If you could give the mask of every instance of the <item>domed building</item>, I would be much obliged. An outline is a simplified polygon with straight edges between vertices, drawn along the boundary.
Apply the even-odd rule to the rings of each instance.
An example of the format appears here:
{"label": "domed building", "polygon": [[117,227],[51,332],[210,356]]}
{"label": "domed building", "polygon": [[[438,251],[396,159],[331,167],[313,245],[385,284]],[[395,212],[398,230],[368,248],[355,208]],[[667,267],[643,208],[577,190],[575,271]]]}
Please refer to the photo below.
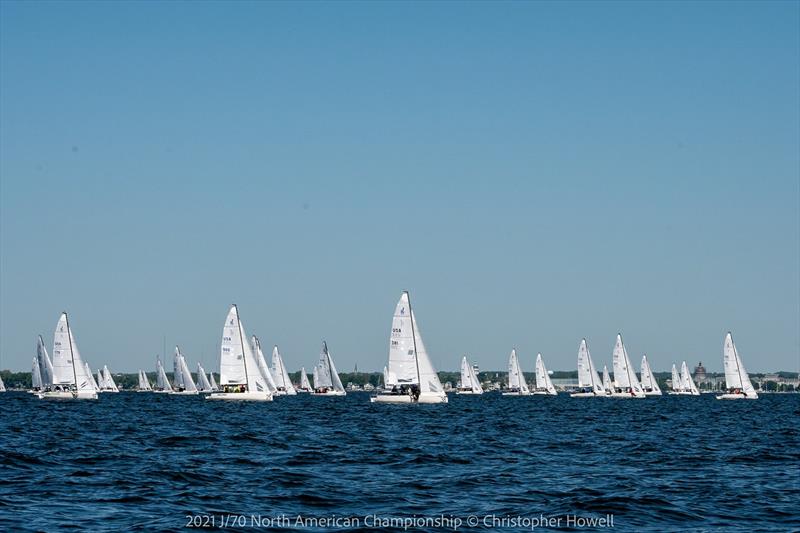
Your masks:
{"label": "domed building", "polygon": [[706,380],[707,376],[706,375],[706,370],[701,361],[695,368],[693,374],[694,383],[698,383]]}

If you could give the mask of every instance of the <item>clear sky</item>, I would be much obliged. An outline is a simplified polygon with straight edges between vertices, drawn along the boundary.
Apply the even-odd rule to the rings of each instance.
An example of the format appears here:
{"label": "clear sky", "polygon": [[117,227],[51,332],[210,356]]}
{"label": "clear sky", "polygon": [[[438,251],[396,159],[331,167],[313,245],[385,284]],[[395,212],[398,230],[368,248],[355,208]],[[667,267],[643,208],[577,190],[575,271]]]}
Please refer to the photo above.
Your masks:
{"label": "clear sky", "polygon": [[723,335],[730,329],[749,371],[797,370],[800,365],[800,6],[797,2],[454,3],[1,2],[0,10],[0,369],[29,370],[37,333],[49,344],[60,312],[67,309],[81,352],[94,368],[107,364],[116,371],[152,370],[163,341],[180,344],[193,368],[197,359],[216,370],[223,322],[230,304],[237,302],[248,334],[256,332],[267,346],[278,343],[291,370],[313,366],[324,338],[340,370],[378,370],[386,363],[392,311],[402,289],[409,289],[427,347],[438,370],[457,369],[463,353],[486,369],[503,369],[514,345],[529,372],[539,351],[550,369],[575,369],[579,340],[586,336],[596,364],[609,364],[616,333],[620,330],[636,367],[643,352],[659,372],[684,359],[721,372]]}

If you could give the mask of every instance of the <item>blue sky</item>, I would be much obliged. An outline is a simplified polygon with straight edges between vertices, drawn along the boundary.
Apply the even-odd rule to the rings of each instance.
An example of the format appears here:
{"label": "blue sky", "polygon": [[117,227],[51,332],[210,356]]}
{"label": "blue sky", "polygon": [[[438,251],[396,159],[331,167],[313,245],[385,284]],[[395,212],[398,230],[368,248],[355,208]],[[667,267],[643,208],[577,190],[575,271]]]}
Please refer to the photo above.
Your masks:
{"label": "blue sky", "polygon": [[596,364],[609,364],[615,336],[620,330],[633,360],[646,353],[657,372],[685,359],[720,372],[723,335],[730,329],[749,371],[798,370],[800,354],[800,3],[606,3],[349,3],[7,2],[0,3],[0,368],[28,369],[40,332],[50,345],[60,310],[67,309],[83,356],[93,365],[124,371],[151,369],[164,341],[180,344],[189,361],[216,368],[222,324],[230,303],[237,302],[248,333],[258,333],[264,345],[279,344],[290,369],[312,368],[325,338],[340,369],[380,370],[387,359],[391,314],[402,289],[409,289],[428,349],[438,369],[456,369],[464,353],[485,368],[503,368],[514,345],[529,371],[539,351],[550,369],[574,369],[579,340],[586,336]]}

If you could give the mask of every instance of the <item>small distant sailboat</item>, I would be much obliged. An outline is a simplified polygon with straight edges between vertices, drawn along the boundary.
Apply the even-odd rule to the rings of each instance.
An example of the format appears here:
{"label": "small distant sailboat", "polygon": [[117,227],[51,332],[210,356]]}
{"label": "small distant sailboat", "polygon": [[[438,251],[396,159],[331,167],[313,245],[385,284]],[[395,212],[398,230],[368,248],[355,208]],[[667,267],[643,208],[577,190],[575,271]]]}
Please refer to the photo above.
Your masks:
{"label": "small distant sailboat", "polygon": [[299,386],[295,389],[299,393],[309,393],[313,390],[304,367],[301,367],[300,374],[300,379]]}
{"label": "small distant sailboat", "polygon": [[106,364],[101,371],[98,371],[98,380],[100,386],[99,391],[102,392],[109,392],[118,393],[119,390]]}
{"label": "small distant sailboat", "polygon": [[273,349],[272,356],[272,371],[274,380],[277,387],[277,394],[284,395],[296,395],[297,393],[289,377],[288,372],[281,355],[276,344]]}
{"label": "small distant sailboat", "polygon": [[87,372],[87,367],[82,360],[68,321],[67,313],[63,312],[58,321],[54,335],[53,362],[53,390],[38,393],[38,397],[44,399],[97,399],[97,393],[92,381],[91,372]]}
{"label": "small distant sailboat", "polygon": [[579,390],[570,394],[571,397],[586,397],[605,396],[606,392],[605,388],[596,371],[590,354],[586,340],[582,339],[579,347],[577,368],[578,366],[578,384]]}
{"label": "small distant sailboat", "polygon": [[643,354],[641,366],[641,384],[643,392],[647,396],[661,396],[662,392],[654,376],[646,356]]}
{"label": "small distant sailboat", "polygon": [[611,396],[618,398],[643,398],[645,397],[640,384],[633,369],[629,358],[620,334],[618,334],[612,358],[614,377],[614,387]]}
{"label": "small distant sailboat", "polygon": [[448,403],[448,398],[426,351],[412,308],[408,291],[404,291],[397,303],[393,318],[390,339],[388,373],[389,378],[384,385],[391,389],[380,392],[369,400],[372,402],[387,403]]}
{"label": "small distant sailboat", "polygon": [[144,370],[140,369],[138,376],[138,381],[137,392],[152,392],[152,388]]}
{"label": "small distant sailboat", "polygon": [[536,361],[536,371],[535,375],[536,381],[536,387],[533,392],[534,395],[557,395],[557,392],[545,367],[541,353],[538,353]]}
{"label": "small distant sailboat", "polygon": [[523,372],[515,349],[513,348],[509,358],[508,367],[508,386],[507,390],[503,391],[501,395],[508,396],[512,395],[519,396],[530,395],[530,391]]}
{"label": "small distant sailboat", "polygon": [[260,340],[253,334],[251,341],[255,356],[258,364],[258,368],[267,386],[268,391],[274,396],[278,394],[278,389],[273,376],[266,361],[260,344]]}
{"label": "small distant sailboat", "polygon": [[750,380],[747,372],[744,367],[735,345],[732,339],[732,335],[729,331],[724,339],[723,354],[723,359],[727,392],[715,397],[718,399],[730,400],[735,399],[757,399],[758,396]]}
{"label": "small distant sailboat", "polygon": [[159,358],[157,358],[156,373],[156,384],[154,388],[153,387],[153,392],[160,393],[169,393],[173,392],[172,386],[170,384],[163,366]]}
{"label": "small distant sailboat", "polygon": [[610,376],[606,365],[604,365],[603,372],[603,383],[604,391],[606,396],[610,396],[613,390],[613,384],[610,378]]}
{"label": "small distant sailboat", "polygon": [[461,364],[461,374],[460,385],[455,393],[462,395],[464,394],[473,395],[480,395],[484,392],[473,367],[467,360],[466,356],[463,356]]}
{"label": "small distant sailboat", "polygon": [[212,392],[215,392],[219,390],[219,388],[215,379],[213,371],[212,373],[211,371],[209,380],[210,382]]}
{"label": "small distant sailboat", "polygon": [[178,347],[176,345],[173,366],[174,370],[173,379],[173,389],[172,394],[183,395],[197,395],[199,392],[196,385],[193,380],[192,376],[185,358]]}
{"label": "small distant sailboat", "polygon": [[699,396],[700,393],[694,382],[692,377],[689,371],[686,361],[683,361],[681,368],[681,379],[682,383],[683,393],[694,396]]}
{"label": "small distant sailboat", "polygon": [[205,393],[209,393],[213,391],[211,384],[208,379],[206,375],[205,371],[201,364],[198,361],[197,366],[197,386],[198,392]]}
{"label": "small distant sailboat", "polygon": [[327,344],[324,340],[323,343],[319,361],[315,368],[314,377],[314,390],[312,394],[316,396],[345,396],[346,392],[339,377],[332,358],[328,350]]}
{"label": "small distant sailboat", "polygon": [[39,366],[39,362],[37,357],[33,357],[31,377],[32,385],[30,393],[37,393],[43,390],[43,383],[41,374]]}
{"label": "small distant sailboat", "polygon": [[683,383],[677,369],[675,364],[673,362],[671,373],[671,390],[669,394],[677,395],[682,393],[683,389]]}
{"label": "small distant sailboat", "polygon": [[273,397],[261,372],[245,333],[244,328],[239,316],[238,307],[234,304],[230,309],[223,327],[220,357],[220,384],[223,392],[217,392],[206,396],[206,400],[236,400],[259,401],[272,401]]}

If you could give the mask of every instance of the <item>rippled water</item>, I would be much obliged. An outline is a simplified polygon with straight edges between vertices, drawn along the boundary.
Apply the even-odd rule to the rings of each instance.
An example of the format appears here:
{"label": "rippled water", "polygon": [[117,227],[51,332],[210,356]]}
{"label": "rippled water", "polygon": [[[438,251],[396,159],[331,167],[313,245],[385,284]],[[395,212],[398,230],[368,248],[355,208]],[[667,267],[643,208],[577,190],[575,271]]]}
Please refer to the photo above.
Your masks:
{"label": "rippled water", "polygon": [[[344,398],[282,397],[269,404],[209,402],[201,398],[131,393],[103,394],[98,401],[43,401],[25,393],[0,394],[0,530],[50,530],[72,527],[94,531],[137,530],[177,530],[186,527],[188,514],[219,526],[226,515],[266,529],[269,517],[357,517],[362,530],[377,529],[365,517],[459,517],[466,531],[468,516],[478,517],[480,531],[486,517],[601,517],[612,513],[614,530],[796,530],[800,528],[800,395],[764,395],[757,401],[720,402],[711,395],[633,400],[482,396],[452,396],[447,406],[370,405],[366,393],[353,393]],[[506,529],[531,530],[532,521],[506,525]],[[272,521],[273,529],[298,525]],[[310,525],[309,530],[333,530]]]}

